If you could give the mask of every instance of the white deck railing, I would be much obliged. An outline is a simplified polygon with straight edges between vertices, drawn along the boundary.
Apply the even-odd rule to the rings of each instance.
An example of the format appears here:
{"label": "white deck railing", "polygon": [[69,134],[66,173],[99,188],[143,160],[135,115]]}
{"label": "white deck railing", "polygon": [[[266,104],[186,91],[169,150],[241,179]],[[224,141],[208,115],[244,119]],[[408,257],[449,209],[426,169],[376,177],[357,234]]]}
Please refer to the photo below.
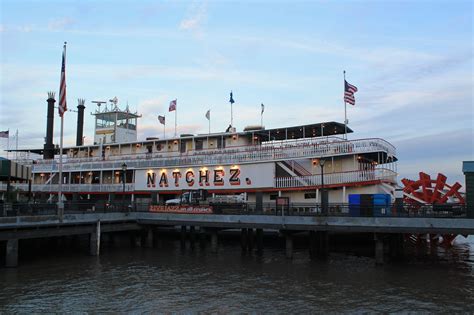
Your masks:
{"label": "white deck railing", "polygon": [[[121,184],[62,184],[62,192],[123,192],[123,185]],[[58,184],[45,184],[47,185],[39,184],[32,184],[32,192],[56,192],[60,189]],[[28,191],[28,184],[12,184],[12,187],[25,191]],[[134,191],[135,184],[130,183],[125,185],[125,191],[128,192]]]}
{"label": "white deck railing", "polygon": [[[237,148],[229,148],[212,151],[193,151],[172,157],[157,153],[152,153],[132,155],[123,155],[109,156],[104,159],[98,157],[86,158],[64,158],[63,171],[75,171],[99,169],[120,169],[123,162],[130,168],[142,168],[209,165],[235,164],[284,160],[302,158],[325,157],[353,154],[376,152],[384,152],[391,156],[395,156],[396,152],[394,146],[382,139],[362,139],[349,141],[302,143],[281,144],[277,146],[248,146]],[[33,172],[43,172],[58,171],[58,160],[39,160],[33,166]]]}
{"label": "white deck railing", "polygon": [[[345,184],[363,182],[378,180],[385,180],[395,182],[396,180],[396,172],[386,169],[374,169],[376,170],[354,171],[324,174],[324,185]],[[311,186],[321,186],[321,174],[316,175],[285,177],[275,178],[275,188],[289,188]]]}
{"label": "white deck railing", "polygon": [[[390,170],[381,168],[381,169],[362,171],[354,171],[334,173],[329,173],[324,175],[324,185],[345,184],[382,180],[392,182],[396,182],[396,173]],[[321,174],[316,175],[286,177],[275,178],[274,185],[275,188],[292,188],[317,186],[321,186]],[[123,192],[123,184],[65,184],[61,186],[63,192]],[[57,184],[48,184],[46,185],[32,184],[32,192],[57,192],[59,188]],[[28,191],[28,184],[20,184],[12,183],[12,188],[21,189],[19,190]],[[135,190],[135,185],[132,183],[127,183],[125,186],[125,192],[131,192]],[[0,190],[6,190],[6,185],[1,185]]]}

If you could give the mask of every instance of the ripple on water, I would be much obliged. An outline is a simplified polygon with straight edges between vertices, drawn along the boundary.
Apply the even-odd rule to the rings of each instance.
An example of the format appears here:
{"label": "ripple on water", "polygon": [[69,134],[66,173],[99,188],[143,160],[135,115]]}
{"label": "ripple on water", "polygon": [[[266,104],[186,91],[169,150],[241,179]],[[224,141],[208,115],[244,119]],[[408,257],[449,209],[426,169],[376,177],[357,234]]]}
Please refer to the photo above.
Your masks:
{"label": "ripple on water", "polygon": [[212,254],[208,249],[180,250],[178,242],[159,249],[109,249],[99,258],[85,256],[78,254],[47,258],[23,264],[17,269],[0,269],[0,311],[4,313],[64,313],[105,312],[109,313],[150,312],[261,313],[353,312],[470,312],[474,303],[474,239],[458,240],[453,248],[446,250],[440,249],[434,258],[419,257],[408,261],[376,267],[372,258],[351,256],[333,253],[328,261],[311,261],[306,251],[296,250],[293,261],[285,259],[283,250],[275,246],[267,246],[262,257],[241,254],[239,245],[224,244],[218,254]]}

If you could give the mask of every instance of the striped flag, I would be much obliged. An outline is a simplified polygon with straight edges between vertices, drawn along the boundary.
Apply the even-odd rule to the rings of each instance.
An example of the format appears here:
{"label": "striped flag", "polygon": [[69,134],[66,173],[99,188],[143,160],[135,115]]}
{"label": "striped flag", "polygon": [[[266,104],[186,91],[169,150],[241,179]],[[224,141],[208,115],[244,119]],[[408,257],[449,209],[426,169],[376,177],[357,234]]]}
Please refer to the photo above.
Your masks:
{"label": "striped flag", "polygon": [[265,108],[264,104],[262,102],[261,107],[261,115],[263,115]]}
{"label": "striped flag", "polygon": [[169,105],[169,112],[174,111],[176,110],[177,104],[177,99],[173,100],[172,100]]}
{"label": "striped flag", "polygon": [[5,131],[0,131],[0,138],[9,138],[9,130]]}
{"label": "striped flag", "polygon": [[355,100],[354,93],[358,91],[357,87],[348,83],[346,80],[345,82],[344,101],[352,105],[355,105]]}
{"label": "striped flag", "polygon": [[60,86],[59,97],[59,101],[58,112],[60,117],[63,117],[64,113],[67,111],[66,90],[66,76],[65,69],[66,49],[66,43],[65,41],[64,48],[62,58],[61,77]]}
{"label": "striped flag", "polygon": [[209,121],[210,119],[210,110],[208,110],[205,115],[205,116]]}
{"label": "striped flag", "polygon": [[159,115],[158,118],[159,122],[164,125],[165,125],[165,116],[163,116]]}

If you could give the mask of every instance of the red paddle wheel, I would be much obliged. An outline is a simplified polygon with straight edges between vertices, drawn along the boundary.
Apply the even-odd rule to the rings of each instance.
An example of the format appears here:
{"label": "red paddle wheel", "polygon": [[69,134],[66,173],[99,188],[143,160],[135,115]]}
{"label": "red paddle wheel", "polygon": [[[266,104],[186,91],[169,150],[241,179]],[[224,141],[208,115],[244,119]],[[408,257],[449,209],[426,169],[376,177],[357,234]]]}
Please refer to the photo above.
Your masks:
{"label": "red paddle wheel", "polygon": [[[446,184],[447,177],[439,172],[435,181],[428,174],[421,172],[419,174],[420,178],[415,181],[407,179],[402,179],[403,186],[405,186],[403,190],[404,199],[404,203],[410,205],[410,210],[415,213],[423,211],[423,205],[433,205],[433,206],[451,203],[453,203],[465,205],[465,201],[458,190],[463,186],[457,182],[455,184],[451,185]],[[430,242],[433,244],[451,245],[457,235],[453,234],[433,235],[421,235],[411,234],[406,236],[411,243],[419,244],[419,243],[428,241],[428,236]]]}

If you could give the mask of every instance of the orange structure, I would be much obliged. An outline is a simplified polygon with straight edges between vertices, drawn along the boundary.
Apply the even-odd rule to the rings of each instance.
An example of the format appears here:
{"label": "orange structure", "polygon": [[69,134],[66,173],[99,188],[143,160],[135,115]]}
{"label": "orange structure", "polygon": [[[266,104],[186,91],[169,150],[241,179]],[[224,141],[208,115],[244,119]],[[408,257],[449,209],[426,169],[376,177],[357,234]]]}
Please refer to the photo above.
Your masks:
{"label": "orange structure", "polygon": [[[411,205],[415,211],[419,209],[424,205],[429,204],[433,205],[438,204],[455,203],[465,205],[465,200],[458,190],[463,186],[457,182],[451,186],[446,183],[447,178],[444,174],[438,173],[436,180],[431,179],[430,175],[420,171],[418,180],[415,181],[405,178],[401,180],[404,186],[403,193],[404,197],[403,198],[404,202]],[[407,240],[413,243],[419,243],[428,239],[433,244],[451,245],[453,241],[458,235],[452,234],[445,234],[443,235],[407,235]]]}

